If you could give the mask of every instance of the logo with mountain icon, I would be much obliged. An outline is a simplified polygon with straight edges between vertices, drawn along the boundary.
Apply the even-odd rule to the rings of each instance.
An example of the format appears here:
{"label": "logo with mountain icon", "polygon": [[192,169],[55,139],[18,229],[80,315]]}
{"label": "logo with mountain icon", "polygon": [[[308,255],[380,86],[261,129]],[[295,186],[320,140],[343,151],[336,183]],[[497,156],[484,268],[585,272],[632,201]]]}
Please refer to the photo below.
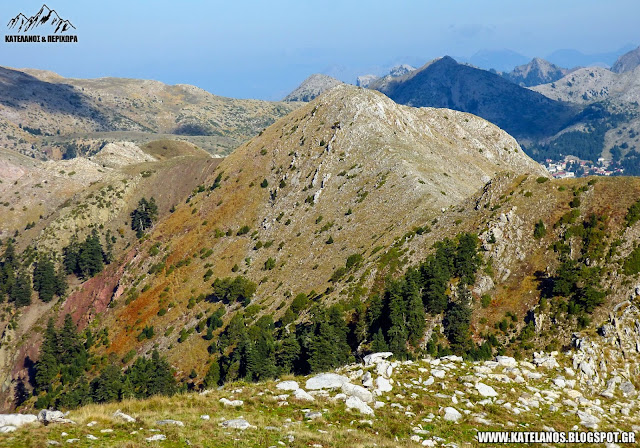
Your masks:
{"label": "logo with mountain icon", "polygon": [[61,34],[73,29],[74,30],[77,28],[68,20],[61,18],[55,10],[51,9],[44,3],[38,12],[30,17],[25,16],[23,13],[20,13],[9,21],[8,28],[21,33],[26,33],[30,31],[34,32],[36,28],[46,27],[48,32],[52,32],[55,34]]}

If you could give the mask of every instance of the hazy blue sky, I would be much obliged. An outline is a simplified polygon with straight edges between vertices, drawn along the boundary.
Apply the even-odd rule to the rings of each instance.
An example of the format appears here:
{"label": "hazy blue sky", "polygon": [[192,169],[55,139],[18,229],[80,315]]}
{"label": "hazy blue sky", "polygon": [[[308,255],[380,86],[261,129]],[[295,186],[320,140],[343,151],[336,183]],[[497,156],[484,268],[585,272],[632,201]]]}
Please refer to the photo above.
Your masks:
{"label": "hazy blue sky", "polygon": [[[224,2],[192,0],[171,1],[114,0],[107,2],[68,0],[49,0],[46,4],[76,26],[79,44],[9,44],[2,41],[0,65],[48,69],[69,77],[93,77],[112,76],[154,79],[169,83],[191,83],[219,95],[248,98],[280,99],[311,73],[323,72],[353,83],[356,75],[381,71],[396,63],[407,62],[417,65],[444,54],[469,58],[480,50],[510,49],[528,57],[545,56],[559,49],[575,49],[588,54],[611,52],[627,45],[640,43],[637,22],[640,15],[640,0],[510,0],[334,1],[282,0],[260,1],[229,0]],[[6,23],[20,11],[29,16],[38,11],[43,1],[5,2],[0,10],[0,20]],[[5,27],[4,34],[14,34]]]}

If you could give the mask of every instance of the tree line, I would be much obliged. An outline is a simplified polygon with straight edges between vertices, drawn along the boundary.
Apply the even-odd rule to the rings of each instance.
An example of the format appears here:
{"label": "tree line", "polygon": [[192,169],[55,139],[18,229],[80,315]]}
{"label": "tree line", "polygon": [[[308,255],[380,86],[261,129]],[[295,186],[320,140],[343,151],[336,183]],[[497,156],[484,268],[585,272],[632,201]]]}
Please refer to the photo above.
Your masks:
{"label": "tree line", "polygon": [[[94,346],[104,342],[108,335],[104,331],[98,336],[87,329],[80,335],[70,315],[66,315],[63,324],[60,328],[56,328],[53,319],[49,320],[40,349],[39,358],[35,365],[33,396],[37,396],[35,408],[73,408],[90,403],[101,403],[131,398],[146,398],[157,394],[172,395],[178,390],[173,370],[167,361],[155,349],[149,357],[138,357],[133,364],[124,371],[118,366],[110,362],[106,363],[91,353]],[[21,395],[20,401],[27,399],[23,388],[17,388]]]}

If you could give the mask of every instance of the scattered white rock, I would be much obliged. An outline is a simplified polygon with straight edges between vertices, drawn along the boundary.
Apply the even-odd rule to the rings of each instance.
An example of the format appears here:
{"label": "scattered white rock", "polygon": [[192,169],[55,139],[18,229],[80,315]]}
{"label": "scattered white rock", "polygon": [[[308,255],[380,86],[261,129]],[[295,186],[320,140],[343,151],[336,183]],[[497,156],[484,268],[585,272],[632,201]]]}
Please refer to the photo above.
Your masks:
{"label": "scattered white rock", "polygon": [[314,390],[319,389],[324,389],[341,388],[342,384],[350,382],[348,378],[344,376],[333,373],[323,373],[315,376],[311,378],[306,381],[306,389]]}
{"label": "scattered white rock", "polygon": [[241,400],[230,400],[224,397],[219,400],[220,404],[221,402],[224,406],[231,407],[238,407],[243,406],[244,402]]}
{"label": "scattered white rock", "polygon": [[281,390],[294,391],[298,389],[299,389],[299,384],[295,381],[285,381],[278,383],[276,386],[277,389]]}
{"label": "scattered white rock", "polygon": [[373,385],[373,380],[372,376],[370,372],[365,372],[362,378],[362,383],[364,387],[372,387]]}
{"label": "scattered white rock", "polygon": [[0,426],[0,433],[8,433],[13,432],[17,430],[17,427],[13,425],[2,425],[4,426]]}
{"label": "scattered white rock", "polygon": [[304,390],[302,389],[298,389],[294,391],[293,395],[296,399],[306,401],[315,401],[314,397]]}
{"label": "scattered white rock", "polygon": [[445,421],[455,422],[459,421],[462,417],[462,415],[459,411],[452,407],[447,407],[445,408],[444,409],[444,417],[443,417]]}
{"label": "scattered white rock", "polygon": [[578,411],[577,414],[580,419],[580,424],[585,427],[591,429],[595,430],[599,427],[598,426],[600,420],[596,417],[592,415],[582,411]]}
{"label": "scattered white rock", "polygon": [[445,376],[446,372],[443,370],[438,369],[434,369],[431,373],[436,378],[443,379]]}
{"label": "scattered white rock", "polygon": [[636,390],[634,385],[629,381],[625,381],[620,384],[619,388],[622,393],[626,396],[631,396],[635,395]]}
{"label": "scattered white rock", "polygon": [[220,423],[220,427],[221,426],[228,428],[244,430],[250,428],[255,428],[255,426],[253,426],[246,420],[242,418],[238,418],[236,419],[226,420]]}
{"label": "scattered white rock", "polygon": [[503,356],[498,356],[496,357],[496,361],[500,366],[509,367],[515,367],[517,366],[517,362],[513,357]]}
{"label": "scattered white rock", "polygon": [[122,412],[120,411],[122,410],[118,410],[114,412],[113,417],[116,418],[121,419],[127,422],[131,423],[136,421],[135,418],[132,417]]}
{"label": "scattered white rock", "polygon": [[376,389],[376,393],[379,394],[391,391],[393,388],[389,380],[383,377],[377,377],[375,381]]}
{"label": "scattered white rock", "polygon": [[309,412],[305,412],[304,417],[308,420],[313,420],[317,419],[322,418],[322,413],[317,411],[307,411]]}
{"label": "scattered white rock", "polygon": [[43,409],[39,413],[36,419],[46,425],[53,423],[69,423],[73,424],[73,421],[66,418],[67,413],[63,413],[62,411],[52,410],[48,410]]}
{"label": "scattered white rock", "polygon": [[155,441],[163,441],[167,439],[165,435],[161,434],[158,434],[154,435],[145,439],[145,440],[150,442]]}
{"label": "scattered white rock", "polygon": [[375,353],[367,355],[363,358],[364,363],[365,367],[372,366],[389,357],[393,356],[393,353],[389,352],[378,352],[380,353]]}
{"label": "scattered white rock", "polygon": [[374,415],[374,411],[363,401],[359,398],[355,396],[349,396],[345,402],[347,408],[351,409],[355,409],[362,413],[366,415]]}
{"label": "scattered white rock", "polygon": [[204,414],[200,416],[200,419],[205,420],[210,420],[210,416],[206,414]]}
{"label": "scattered white rock", "polygon": [[30,414],[0,414],[0,426],[12,426],[19,427],[25,424],[32,423],[36,422],[38,419],[36,415]]}
{"label": "scattered white rock", "polygon": [[156,421],[156,424],[159,425],[173,425],[183,427],[185,426],[183,422],[181,421],[170,419],[166,419],[162,420]]}
{"label": "scattered white rock", "polygon": [[498,396],[498,394],[493,387],[492,387],[480,382],[479,382],[477,383],[476,383],[475,387],[480,395],[484,397],[494,397]]}
{"label": "scattered white rock", "polygon": [[369,403],[373,402],[373,395],[370,391],[363,387],[349,383],[344,383],[342,386],[342,392],[348,396],[354,396],[358,398],[364,402]]}

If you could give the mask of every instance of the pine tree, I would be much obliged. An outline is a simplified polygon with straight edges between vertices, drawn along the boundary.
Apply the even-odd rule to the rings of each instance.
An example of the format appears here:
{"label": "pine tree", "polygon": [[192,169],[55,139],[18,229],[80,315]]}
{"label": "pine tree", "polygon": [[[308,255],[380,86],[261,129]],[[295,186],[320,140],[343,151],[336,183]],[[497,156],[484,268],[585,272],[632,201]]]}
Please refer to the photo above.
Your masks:
{"label": "pine tree", "polygon": [[204,388],[210,388],[215,387],[219,384],[220,378],[220,367],[217,359],[214,358],[203,380],[203,384]]}
{"label": "pine tree", "polygon": [[425,321],[425,312],[423,303],[418,286],[414,281],[407,281],[405,290],[407,313],[406,317],[408,338],[411,345],[416,346],[422,337],[423,337],[426,324]]}
{"label": "pine tree", "polygon": [[384,306],[382,301],[379,295],[377,293],[371,297],[367,310],[366,317],[367,325],[369,329],[369,333],[372,335],[376,334],[381,327],[381,318],[383,311]]}
{"label": "pine tree", "polygon": [[63,248],[63,266],[66,274],[71,274],[82,275],[78,266],[78,258],[80,250],[80,245],[77,240],[77,235],[73,235],[69,244],[69,245]]}
{"label": "pine tree", "polygon": [[401,358],[406,357],[406,343],[408,338],[406,322],[406,305],[402,293],[400,284],[394,281],[387,290],[387,296],[389,323],[387,334],[389,349],[396,357]]}
{"label": "pine tree", "polygon": [[24,272],[20,272],[17,276],[15,282],[11,288],[10,295],[10,300],[14,302],[16,308],[27,306],[31,304],[31,282],[28,276]]}
{"label": "pine tree", "polygon": [[336,305],[332,305],[328,311],[328,321],[332,328],[335,358],[336,366],[347,364],[351,355],[351,349],[348,343],[347,337],[348,337],[349,330],[341,310]]}
{"label": "pine tree", "polygon": [[52,300],[58,289],[57,280],[54,265],[50,258],[44,257],[35,264],[33,274],[33,289],[38,292],[40,300],[46,303]]}
{"label": "pine tree", "polygon": [[131,228],[136,231],[136,235],[139,239],[144,235],[145,231],[149,229],[157,218],[158,212],[157,206],[154,198],[153,197],[148,201],[144,198],[140,199],[137,207],[131,214]]}
{"label": "pine tree", "polygon": [[129,376],[125,375],[123,378],[122,384],[120,390],[120,400],[122,400],[129,399],[134,397],[134,389],[132,384],[131,379]]}
{"label": "pine tree", "polygon": [[476,235],[467,233],[465,233],[460,236],[454,260],[455,272],[460,279],[461,285],[472,285],[475,281],[475,274],[480,264],[480,258],[477,252],[478,246],[478,239]]}
{"label": "pine tree", "polygon": [[63,267],[60,267],[56,275],[55,282],[55,294],[59,297],[64,297],[67,291],[68,286],[67,283],[65,271]]}
{"label": "pine tree", "polygon": [[446,309],[448,298],[446,294],[447,284],[450,278],[447,267],[437,257],[430,262],[425,270],[428,274],[426,276],[426,285],[423,294],[423,303],[427,311],[433,315],[440,314]]}
{"label": "pine tree", "polygon": [[104,267],[104,254],[97,231],[94,228],[91,235],[87,236],[86,240],[81,246],[78,256],[78,268],[82,276],[86,278],[91,277],[102,271]]}
{"label": "pine tree", "polygon": [[50,318],[46,329],[44,335],[43,341],[40,348],[39,358],[35,367],[36,372],[35,374],[36,392],[48,390],[52,385],[53,380],[59,372],[60,368],[57,356],[57,334],[55,328],[53,319]]}
{"label": "pine tree", "polygon": [[280,373],[285,374],[293,372],[301,352],[301,348],[296,336],[295,333],[289,332],[285,338],[282,341],[276,355],[277,363]]}
{"label": "pine tree", "polygon": [[467,303],[459,302],[450,302],[443,319],[444,332],[454,353],[459,354],[465,354],[470,347],[472,342],[470,337],[470,333],[469,329],[471,317],[471,310]]}
{"label": "pine tree", "polygon": [[112,364],[106,367],[101,371],[100,375],[91,382],[91,396],[94,402],[99,403],[117,401],[121,394],[121,382],[122,382],[120,369]]}
{"label": "pine tree", "polygon": [[308,363],[312,372],[316,372],[329,370],[337,366],[333,343],[333,332],[331,326],[326,322],[320,322],[316,324],[317,329],[314,336],[310,344]]}
{"label": "pine tree", "polygon": [[381,352],[388,352],[389,348],[386,342],[383,334],[382,329],[378,329],[378,332],[374,336],[372,341],[371,348],[372,352],[376,353]]}

